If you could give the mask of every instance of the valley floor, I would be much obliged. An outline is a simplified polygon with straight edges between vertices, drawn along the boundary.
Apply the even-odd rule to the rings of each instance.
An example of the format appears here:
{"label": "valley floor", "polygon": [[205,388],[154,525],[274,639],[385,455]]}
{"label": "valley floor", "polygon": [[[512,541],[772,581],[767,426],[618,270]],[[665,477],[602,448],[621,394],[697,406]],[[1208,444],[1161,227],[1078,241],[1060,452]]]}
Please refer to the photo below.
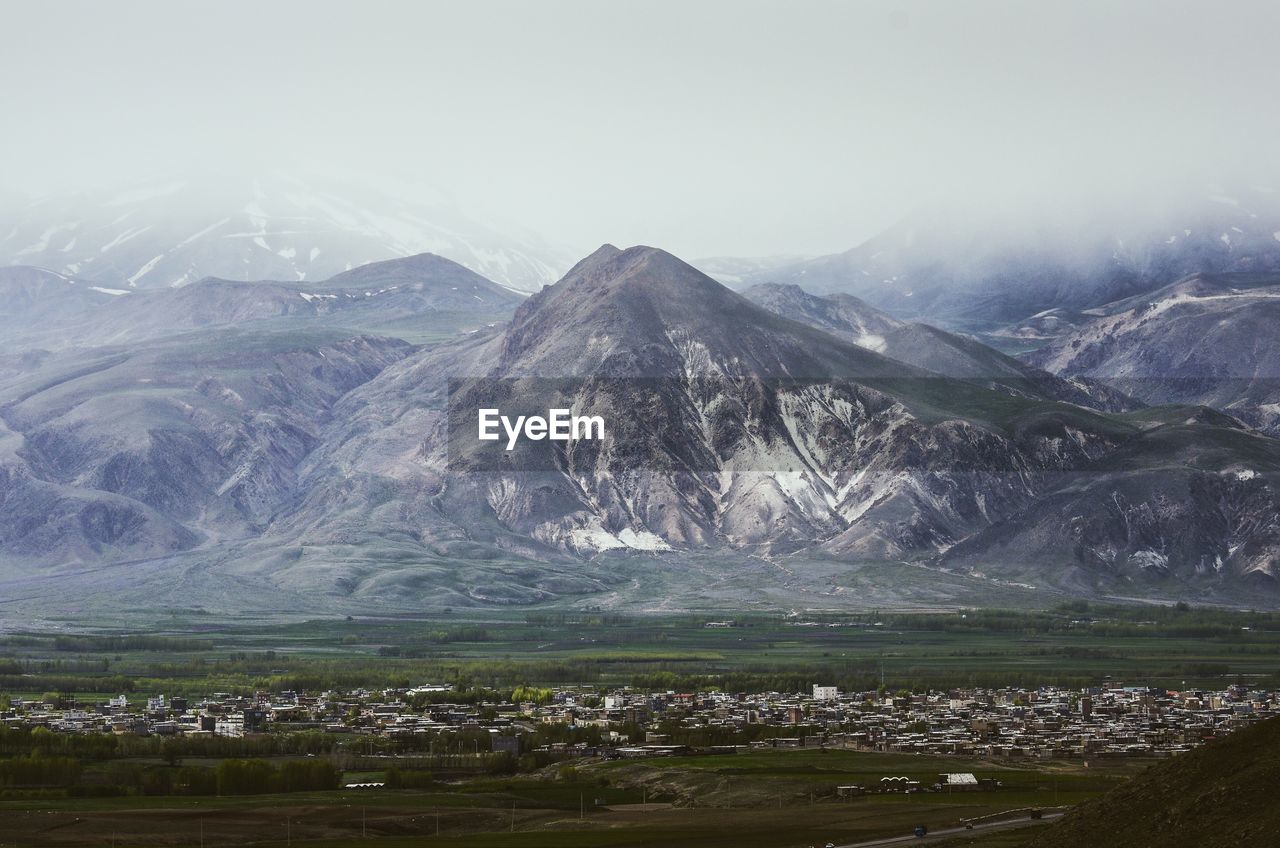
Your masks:
{"label": "valley floor", "polygon": [[[816,752],[771,751],[749,755],[711,767],[648,762],[642,768],[656,770],[663,785],[687,787],[703,794],[703,801],[644,803],[634,764],[587,764],[568,777],[555,774],[460,781],[425,791],[354,790],[251,798],[66,800],[29,804],[0,799],[0,813],[6,824],[4,842],[32,846],[137,845],[275,846],[422,845],[427,841],[484,848],[565,848],[605,846],[751,846],[787,848],[830,842],[846,845],[909,834],[920,824],[934,831],[962,827],[962,820],[1022,808],[1073,804],[1112,788],[1144,764],[1134,761],[1088,773],[1077,764],[1047,763],[1030,767],[904,756],[887,765],[884,757],[836,751],[820,757]],[[1007,788],[996,792],[871,796],[849,799],[831,797],[835,784],[867,781],[886,770],[923,777],[940,767],[1002,773]]]}

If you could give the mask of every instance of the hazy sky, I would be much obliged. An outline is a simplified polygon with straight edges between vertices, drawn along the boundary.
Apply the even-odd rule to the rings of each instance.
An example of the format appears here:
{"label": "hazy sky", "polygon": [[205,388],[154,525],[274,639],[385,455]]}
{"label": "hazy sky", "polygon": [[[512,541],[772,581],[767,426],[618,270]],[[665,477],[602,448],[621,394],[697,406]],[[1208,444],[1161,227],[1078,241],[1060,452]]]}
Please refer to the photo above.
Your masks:
{"label": "hazy sky", "polygon": [[0,185],[32,194],[96,186],[197,167],[248,172],[272,167],[361,174],[414,191],[438,185],[474,213],[514,220],[567,245],[650,243],[690,256],[828,252],[846,249],[938,194],[975,199],[1062,183],[1074,186],[1206,176],[1221,168],[1274,172],[1280,127],[1279,3],[1081,2],[719,2],[463,2],[26,2],[7,1],[0,64]]}

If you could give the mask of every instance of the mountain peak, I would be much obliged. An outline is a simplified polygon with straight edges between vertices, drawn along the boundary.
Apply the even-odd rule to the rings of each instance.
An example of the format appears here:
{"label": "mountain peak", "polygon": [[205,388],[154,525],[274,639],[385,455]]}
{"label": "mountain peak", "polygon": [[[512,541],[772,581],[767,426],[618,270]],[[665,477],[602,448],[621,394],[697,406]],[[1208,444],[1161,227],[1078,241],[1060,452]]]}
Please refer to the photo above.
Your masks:
{"label": "mountain peak", "polygon": [[606,243],[578,262],[557,285],[561,285],[567,281],[597,281],[604,280],[615,283],[631,278],[639,272],[645,272],[679,276],[684,276],[691,273],[704,276],[701,272],[662,249],[644,245],[637,245],[622,249],[612,244]]}
{"label": "mountain peak", "polygon": [[689,356],[709,357],[738,372],[778,377],[836,373],[902,373],[904,366],[760,307],[663,249],[642,245],[622,249],[606,244],[581,261],[562,279],[522,303],[500,343],[504,366],[547,376],[568,376],[604,372],[629,375],[682,374]]}
{"label": "mountain peak", "polygon": [[418,271],[435,271],[444,268],[466,270],[461,264],[432,252],[423,252],[408,256],[371,262],[337,274],[329,278],[330,282],[345,279],[355,280],[367,275],[379,275],[391,270]]}
{"label": "mountain peak", "polygon": [[515,305],[522,297],[511,290],[488,279],[455,261],[433,253],[421,253],[409,256],[370,263],[337,274],[324,281],[323,286],[328,289],[360,287],[408,286],[419,289],[428,288],[444,291],[464,291],[477,299]]}
{"label": "mountain peak", "polygon": [[[513,328],[528,323],[541,323],[554,314],[565,327],[580,320],[592,325],[595,331],[617,322],[656,325],[678,324],[703,312],[714,304],[729,308],[746,303],[743,299],[687,263],[661,249],[642,245],[621,249],[607,243],[579,262],[559,281],[528,300],[515,315]],[[629,334],[633,328],[618,328]]]}

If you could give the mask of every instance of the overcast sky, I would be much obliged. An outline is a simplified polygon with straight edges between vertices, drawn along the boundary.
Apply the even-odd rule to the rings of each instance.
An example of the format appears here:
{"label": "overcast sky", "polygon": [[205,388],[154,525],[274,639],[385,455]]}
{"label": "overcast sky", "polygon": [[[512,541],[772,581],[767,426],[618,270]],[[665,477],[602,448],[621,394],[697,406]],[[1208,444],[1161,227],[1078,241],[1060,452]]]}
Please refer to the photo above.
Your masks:
{"label": "overcast sky", "polygon": [[995,195],[1214,175],[1216,169],[1274,173],[1280,125],[1279,3],[1081,2],[760,2],[697,0],[674,2],[261,2],[7,2],[4,47],[0,52],[0,184],[31,194],[101,186],[198,167],[247,172],[272,168],[363,174],[412,194],[432,185],[452,193],[469,212],[516,221],[567,245],[650,243],[687,256],[819,253],[847,249],[937,195],[971,198],[977,209]]}

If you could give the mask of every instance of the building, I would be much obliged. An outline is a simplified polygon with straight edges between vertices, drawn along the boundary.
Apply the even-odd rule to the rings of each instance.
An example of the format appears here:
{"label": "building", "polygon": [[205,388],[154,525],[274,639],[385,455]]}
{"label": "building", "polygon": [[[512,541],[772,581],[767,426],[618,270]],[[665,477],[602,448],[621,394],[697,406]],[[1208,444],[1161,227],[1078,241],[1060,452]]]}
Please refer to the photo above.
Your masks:
{"label": "building", "polygon": [[518,757],[521,752],[521,737],[514,735],[509,736],[495,735],[490,736],[491,750],[496,753],[506,753],[512,756]]}

